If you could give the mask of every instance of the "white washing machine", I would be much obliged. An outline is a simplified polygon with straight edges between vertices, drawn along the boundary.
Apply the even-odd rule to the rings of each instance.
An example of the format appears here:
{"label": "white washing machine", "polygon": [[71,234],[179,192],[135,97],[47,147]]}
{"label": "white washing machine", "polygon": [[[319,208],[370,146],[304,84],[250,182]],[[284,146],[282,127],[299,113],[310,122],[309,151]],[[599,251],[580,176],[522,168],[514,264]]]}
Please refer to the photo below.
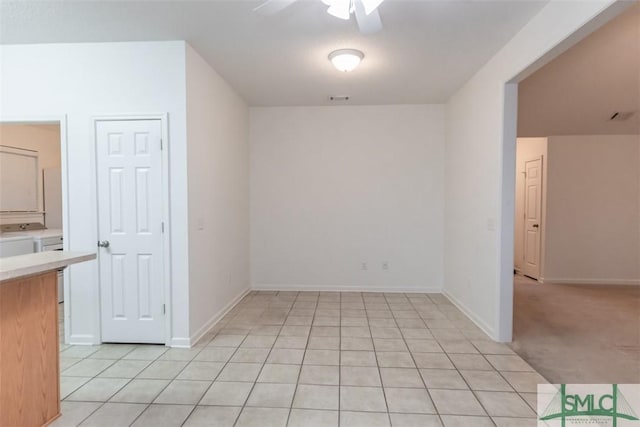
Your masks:
{"label": "white washing machine", "polygon": [[0,236],[0,258],[26,254],[34,252],[34,248],[33,237],[19,233],[2,233]]}
{"label": "white washing machine", "polygon": [[[53,251],[63,251],[63,237],[61,229],[44,229],[42,230],[37,230],[24,232],[33,237],[33,244],[34,252]],[[62,269],[58,271],[58,301],[63,303],[64,297],[64,275]]]}

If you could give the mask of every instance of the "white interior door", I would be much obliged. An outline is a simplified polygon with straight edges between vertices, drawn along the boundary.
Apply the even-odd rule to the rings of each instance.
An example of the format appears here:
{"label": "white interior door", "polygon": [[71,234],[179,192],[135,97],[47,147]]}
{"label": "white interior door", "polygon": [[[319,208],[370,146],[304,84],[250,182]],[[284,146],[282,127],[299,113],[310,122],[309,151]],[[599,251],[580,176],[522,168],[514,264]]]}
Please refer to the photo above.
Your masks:
{"label": "white interior door", "polygon": [[98,187],[99,246],[102,334],[102,342],[165,343],[163,283],[162,165],[161,144],[161,120],[106,120],[96,122],[96,140]]}
{"label": "white interior door", "polygon": [[525,181],[524,204],[524,257],[522,269],[522,273],[535,279],[539,279],[540,269],[541,228],[542,202],[542,157],[538,157],[525,162]]}

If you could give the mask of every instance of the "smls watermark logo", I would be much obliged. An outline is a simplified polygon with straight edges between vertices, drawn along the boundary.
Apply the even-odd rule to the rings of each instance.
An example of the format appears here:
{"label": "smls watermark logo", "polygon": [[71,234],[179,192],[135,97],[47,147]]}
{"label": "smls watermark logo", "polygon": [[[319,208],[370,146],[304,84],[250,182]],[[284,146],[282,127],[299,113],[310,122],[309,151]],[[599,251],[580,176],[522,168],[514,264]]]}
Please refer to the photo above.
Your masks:
{"label": "smls watermark logo", "polygon": [[640,412],[640,384],[566,384],[558,385],[546,384],[538,384],[538,427],[550,427],[589,426],[598,427],[602,426],[621,427],[640,427],[640,420],[638,416]]}

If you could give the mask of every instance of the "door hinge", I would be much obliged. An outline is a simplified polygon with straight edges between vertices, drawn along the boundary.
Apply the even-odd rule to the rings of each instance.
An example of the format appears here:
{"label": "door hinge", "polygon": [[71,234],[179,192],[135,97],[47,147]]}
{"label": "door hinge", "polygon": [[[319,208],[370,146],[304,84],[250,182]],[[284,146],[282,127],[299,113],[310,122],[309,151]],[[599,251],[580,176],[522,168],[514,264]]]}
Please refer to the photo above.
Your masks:
{"label": "door hinge", "polygon": [[161,137],[160,142],[160,149],[163,150],[163,140]]}
{"label": "door hinge", "polygon": [[161,230],[163,234],[165,231],[165,226],[163,221],[161,224]]}
{"label": "door hinge", "polygon": [[162,311],[163,315],[166,314],[166,306],[164,303],[162,306]]}

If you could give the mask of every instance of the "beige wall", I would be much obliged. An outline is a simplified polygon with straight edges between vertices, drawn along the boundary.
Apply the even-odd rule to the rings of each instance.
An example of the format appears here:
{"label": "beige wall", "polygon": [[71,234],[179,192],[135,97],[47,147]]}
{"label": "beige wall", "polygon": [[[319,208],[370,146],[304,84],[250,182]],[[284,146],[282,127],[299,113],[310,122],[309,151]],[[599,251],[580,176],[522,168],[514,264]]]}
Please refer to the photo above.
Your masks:
{"label": "beige wall", "polygon": [[[533,137],[551,135],[619,135],[637,134],[640,129],[640,115],[637,111],[640,104],[640,11],[640,1],[634,5],[524,80],[519,84],[518,107],[518,135],[522,137]],[[624,121],[613,121],[607,120],[616,112],[637,112],[632,117]]]}
{"label": "beige wall", "polygon": [[[59,125],[13,124],[6,124],[0,124],[0,145],[8,146],[37,151],[39,155],[38,164],[39,162],[39,210],[43,211],[43,189],[42,170],[50,168],[61,168],[60,130]],[[44,218],[41,214],[21,216],[13,214],[0,214],[0,223],[14,223],[26,221],[34,221],[43,222]]]}
{"label": "beige wall", "polygon": [[[514,256],[514,265],[516,270],[520,269],[524,260],[524,229],[525,225],[524,218],[524,180],[525,162],[532,159],[542,156],[542,202],[541,233],[541,263],[544,261],[544,234],[546,222],[545,215],[546,184],[547,154],[547,138],[518,138],[516,152],[516,184],[515,209]],[[543,267],[541,264],[540,273],[542,275],[543,271]]]}
{"label": "beige wall", "polygon": [[548,138],[547,209],[545,257],[544,282],[572,283],[640,284],[640,136],[636,135],[597,136],[564,136]]}

